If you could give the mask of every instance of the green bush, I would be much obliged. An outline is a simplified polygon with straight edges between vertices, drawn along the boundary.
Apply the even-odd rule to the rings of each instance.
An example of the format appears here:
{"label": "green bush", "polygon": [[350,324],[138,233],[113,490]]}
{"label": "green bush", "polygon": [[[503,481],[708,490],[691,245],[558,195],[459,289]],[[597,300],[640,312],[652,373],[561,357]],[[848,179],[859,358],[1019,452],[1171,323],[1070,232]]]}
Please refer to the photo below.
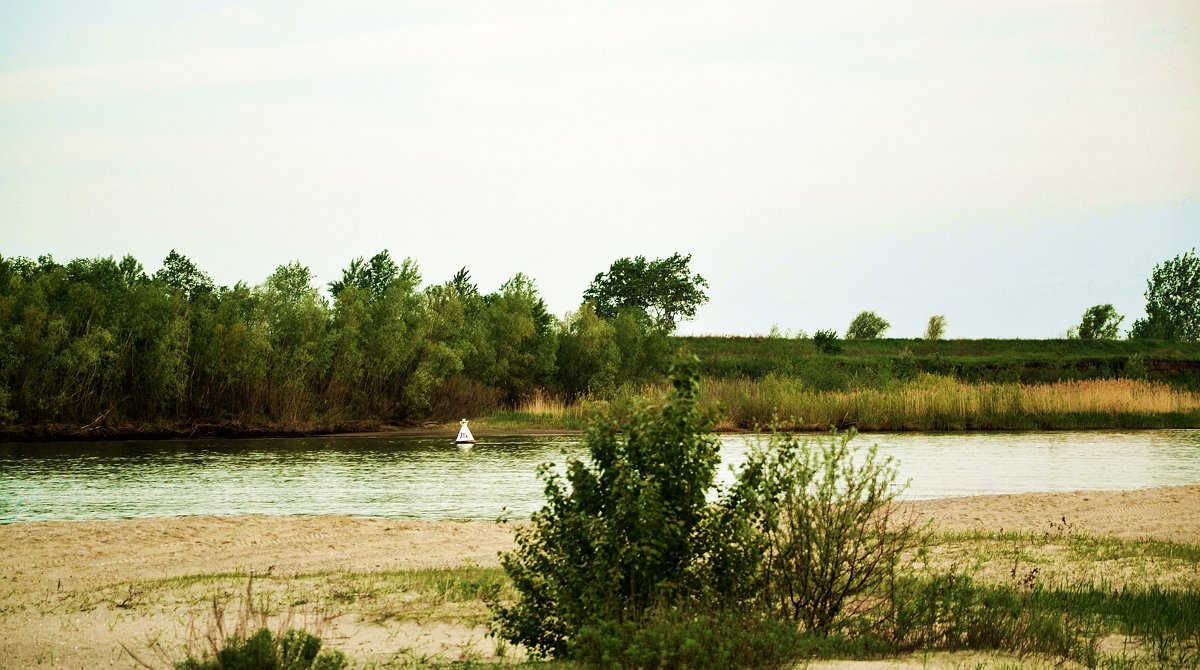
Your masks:
{"label": "green bush", "polygon": [[772,432],[764,448],[756,449],[749,457],[731,493],[754,502],[743,506],[752,511],[766,549],[762,562],[764,598],[781,616],[801,623],[806,630],[826,635],[846,621],[868,615],[893,596],[889,589],[916,549],[925,544],[927,533],[910,518],[896,515],[895,505],[900,489],[896,485],[897,470],[891,458],[880,456],[875,446],[862,450],[851,447],[854,430],[824,438],[804,438]]}
{"label": "green bush", "polygon": [[226,646],[218,650],[214,656],[206,656],[202,659],[189,658],[176,664],[176,670],[340,670],[346,667],[348,661],[340,651],[320,653],[321,642],[319,638],[303,630],[293,629],[277,636],[267,628],[262,628],[243,640],[234,635],[227,639]]}
{"label": "green bush", "polygon": [[515,533],[517,548],[500,559],[519,596],[514,604],[495,604],[495,633],[504,640],[525,645],[533,655],[565,656],[570,641],[586,626],[613,621],[637,620],[651,608],[695,601],[704,597],[720,599],[725,595],[706,588],[699,574],[726,574],[732,571],[709,563],[722,551],[710,551],[703,539],[727,536],[709,529],[711,513],[706,497],[713,485],[720,443],[711,433],[714,417],[698,408],[697,363],[694,359],[673,365],[672,391],[662,408],[641,405],[622,422],[603,414],[584,432],[589,458],[568,460],[565,479],[546,464],[539,471],[545,482],[546,505]]}
{"label": "green bush", "polygon": [[831,329],[827,330],[819,330],[814,333],[813,338],[813,342],[817,349],[822,352],[828,354],[837,354],[841,352],[841,346],[838,342],[838,337],[836,331]]}

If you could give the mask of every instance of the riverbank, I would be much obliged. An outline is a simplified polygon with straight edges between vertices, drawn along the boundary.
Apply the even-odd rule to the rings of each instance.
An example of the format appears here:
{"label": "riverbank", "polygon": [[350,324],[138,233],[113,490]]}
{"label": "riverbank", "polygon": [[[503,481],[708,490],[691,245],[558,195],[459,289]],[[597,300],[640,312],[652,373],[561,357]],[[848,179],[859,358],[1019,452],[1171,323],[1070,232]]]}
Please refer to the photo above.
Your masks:
{"label": "riverbank", "polygon": [[[19,523],[0,526],[0,662],[3,667],[134,667],[127,649],[151,658],[156,649],[177,658],[191,625],[202,626],[215,598],[235,604],[253,574],[255,591],[280,617],[286,613],[319,624],[330,644],[347,652],[357,662],[393,663],[425,656],[453,659],[497,660],[498,653],[513,655],[486,636],[487,611],[481,594],[502,579],[496,554],[512,548],[512,526],[486,522],[423,522],[342,517],[244,516],[236,517],[185,517],[112,521]],[[980,574],[1006,572],[1014,560],[1009,542],[1025,556],[1035,550],[1042,580],[1088,575],[1117,586],[1125,582],[1174,584],[1197,581],[1196,559],[1146,558],[1146,540],[1193,548],[1200,543],[1200,485],[1156,489],[969,497],[907,503],[946,537],[934,553],[964,566],[974,550],[986,557]],[[1071,538],[1111,538],[1106,554],[1063,563],[1072,553]],[[962,657],[953,656],[946,667],[962,663]]]}
{"label": "riverbank", "polygon": [[[742,432],[769,426],[773,421],[783,430],[816,432],[853,427],[864,432],[890,432],[1185,429],[1200,428],[1200,393],[1153,382],[1119,379],[1057,382],[1052,384],[970,383],[943,376],[924,375],[905,382],[895,382],[883,388],[817,391],[798,378],[768,376],[762,379],[710,379],[701,384],[701,403],[717,416],[717,431]],[[401,435],[455,436],[458,420],[398,423],[375,419],[344,421],[259,422],[239,421],[136,423],[99,418],[88,425],[58,424],[12,425],[0,428],[0,442],[37,442],[107,440],[302,437],[322,435]],[[514,409],[494,409],[469,418],[477,434],[510,435],[579,433],[593,417],[603,413],[621,417],[645,398],[661,397],[665,392],[663,384],[624,389],[608,399],[583,398],[571,404],[539,393]]]}

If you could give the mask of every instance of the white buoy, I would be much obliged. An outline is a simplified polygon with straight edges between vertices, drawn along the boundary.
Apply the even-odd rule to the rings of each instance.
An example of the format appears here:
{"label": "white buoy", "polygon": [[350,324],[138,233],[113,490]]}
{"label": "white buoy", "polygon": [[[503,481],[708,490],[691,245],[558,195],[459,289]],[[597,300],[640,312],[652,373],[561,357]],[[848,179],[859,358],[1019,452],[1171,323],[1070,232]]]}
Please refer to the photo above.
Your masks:
{"label": "white buoy", "polygon": [[460,422],[460,430],[455,441],[456,444],[463,445],[475,444],[476,441],[468,427],[468,420],[463,418]]}

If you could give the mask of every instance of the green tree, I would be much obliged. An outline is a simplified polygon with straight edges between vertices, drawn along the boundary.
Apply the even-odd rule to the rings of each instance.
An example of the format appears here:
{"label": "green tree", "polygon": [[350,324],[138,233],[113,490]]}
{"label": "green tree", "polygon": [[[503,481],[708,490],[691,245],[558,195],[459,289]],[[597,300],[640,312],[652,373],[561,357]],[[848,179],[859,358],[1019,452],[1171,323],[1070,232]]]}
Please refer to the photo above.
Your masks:
{"label": "green tree", "polygon": [[[336,298],[346,287],[355,287],[364,292],[373,299],[380,299],[402,275],[402,268],[395,263],[387,250],[383,250],[364,263],[363,257],[355,258],[343,272],[342,279],[329,283],[330,294]],[[404,272],[408,275],[415,271],[415,265],[406,260]],[[410,280],[412,276],[405,276],[405,281]]]}
{"label": "green tree", "polygon": [[[357,414],[405,418],[427,410],[433,390],[448,375],[461,369],[461,358],[449,343],[436,339],[450,334],[444,318],[434,318],[430,310],[431,293],[419,291],[421,277],[416,263],[409,258],[395,264],[386,249],[365,262],[360,258],[352,260],[341,281],[330,283],[334,304],[331,334],[333,353],[328,394],[340,399],[344,408]],[[455,304],[443,301],[437,306],[449,309],[438,317],[455,318]]]}
{"label": "green tree", "polygon": [[598,273],[583,294],[583,300],[593,302],[597,315],[609,320],[615,319],[624,308],[632,307],[644,311],[658,327],[672,333],[678,320],[694,318],[697,308],[709,300],[704,290],[709,285],[704,278],[690,271],[691,254],[684,256],[676,253],[667,258],[647,261],[645,257],[623,258],[613,262],[607,273]]}
{"label": "green tree", "polygon": [[855,316],[848,327],[846,333],[846,339],[851,340],[878,339],[890,326],[889,322],[871,311],[864,311]]}
{"label": "green tree", "polygon": [[295,422],[309,417],[318,409],[319,387],[328,366],[326,329],[328,322],[328,305],[312,284],[313,274],[297,261],[278,267],[256,291],[270,347],[267,368],[267,407],[270,417]]}
{"label": "green tree", "polygon": [[559,385],[570,395],[580,395],[586,393],[605,393],[615,388],[620,370],[620,354],[616,342],[616,330],[613,325],[600,318],[591,303],[586,302],[574,313],[567,315],[560,327],[556,364]]}
{"label": "green tree", "polygon": [[924,339],[929,340],[936,340],[940,339],[944,336],[946,324],[946,320],[944,315],[934,315],[930,317],[924,335]]}
{"label": "green tree", "polygon": [[1085,311],[1077,330],[1078,338],[1086,340],[1099,340],[1116,339],[1118,335],[1118,328],[1124,317],[1116,312],[1115,308],[1110,304],[1092,306]]}
{"label": "green tree", "polygon": [[1130,337],[1187,341],[1200,341],[1200,260],[1193,247],[1191,251],[1155,266],[1151,278],[1147,281],[1145,318],[1135,321],[1130,332]]}
{"label": "green tree", "polygon": [[489,344],[490,364],[482,371],[483,381],[499,388],[512,403],[523,395],[551,383],[554,378],[557,346],[555,320],[538,294],[534,281],[521,272],[502,284],[498,292],[487,296],[483,315],[486,325],[486,337]]}
{"label": "green tree", "polygon": [[162,266],[159,271],[155,273],[154,278],[162,282],[181,295],[185,299],[190,300],[201,294],[210,293],[215,290],[215,286],[210,276],[199,269],[194,262],[172,249],[164,260]]}

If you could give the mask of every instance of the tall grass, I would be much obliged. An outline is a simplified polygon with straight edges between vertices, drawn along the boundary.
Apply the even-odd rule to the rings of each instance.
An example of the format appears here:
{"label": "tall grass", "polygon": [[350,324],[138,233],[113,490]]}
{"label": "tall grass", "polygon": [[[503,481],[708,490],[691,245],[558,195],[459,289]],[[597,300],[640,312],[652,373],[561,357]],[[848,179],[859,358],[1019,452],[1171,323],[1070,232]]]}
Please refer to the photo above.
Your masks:
{"label": "tall grass", "polygon": [[936,375],[922,375],[910,382],[898,382],[883,388],[870,388],[841,391],[816,391],[796,379],[770,375],[758,381],[710,379],[702,388],[704,402],[722,412],[721,429],[751,428],[766,425],[776,416],[787,428],[816,430],[854,425],[863,430],[962,430],[1181,427],[1200,427],[1200,393],[1184,391],[1163,384],[1125,379],[1069,381],[1048,384],[970,383]]}
{"label": "tall grass", "polygon": [[517,403],[514,409],[497,409],[488,413],[476,422],[479,426],[494,429],[524,429],[531,428],[554,429],[582,429],[591,413],[591,404],[586,397],[574,403],[567,403],[562,397],[537,389]]}
{"label": "tall grass", "polygon": [[[924,374],[908,382],[894,381],[884,386],[841,390],[818,390],[798,378],[770,374],[762,378],[706,379],[701,385],[701,405],[718,410],[718,430],[754,429],[770,425],[775,418],[782,429],[822,431],[832,427],[899,431],[1145,428],[1200,428],[1200,393],[1157,382],[1123,379],[1061,381],[1047,384],[967,382],[944,376]],[[643,398],[664,397],[666,390],[662,385],[627,386],[605,399],[583,397],[572,403],[538,390],[513,408],[484,412],[477,424],[495,429],[581,429],[598,410],[613,409],[619,415],[630,410]]]}

